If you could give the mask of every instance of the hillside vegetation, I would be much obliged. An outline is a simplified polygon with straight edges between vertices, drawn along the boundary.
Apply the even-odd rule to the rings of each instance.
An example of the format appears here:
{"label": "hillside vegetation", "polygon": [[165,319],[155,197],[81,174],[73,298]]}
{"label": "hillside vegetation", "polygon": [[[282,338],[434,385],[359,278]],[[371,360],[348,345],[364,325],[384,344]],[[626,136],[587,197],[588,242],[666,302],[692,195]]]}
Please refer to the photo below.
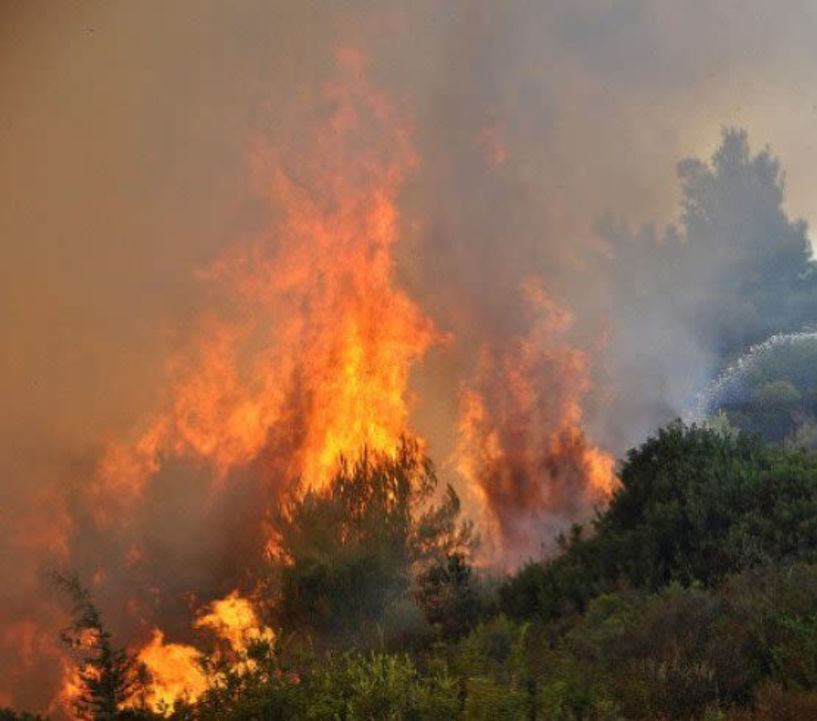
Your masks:
{"label": "hillside vegetation", "polygon": [[[470,527],[459,519],[459,501],[450,489],[436,504],[434,467],[409,443],[395,460],[369,455],[356,464],[344,464],[329,489],[294,500],[279,525],[282,548],[257,599],[279,631],[275,641],[259,640],[238,657],[202,657],[214,682],[202,699],[166,710],[175,719],[429,720],[788,719],[817,718],[817,455],[767,446],[757,439],[674,423],[629,453],[620,466],[621,486],[608,508],[586,527],[576,526],[561,542],[557,557],[529,563],[506,579],[487,578],[475,572],[469,561],[474,546]],[[68,582],[78,612],[76,629],[98,628],[102,642],[90,666],[83,667],[86,690],[76,712],[88,718],[151,718],[140,700],[141,669],[114,647],[86,593]],[[4,710],[2,721],[28,717]]]}

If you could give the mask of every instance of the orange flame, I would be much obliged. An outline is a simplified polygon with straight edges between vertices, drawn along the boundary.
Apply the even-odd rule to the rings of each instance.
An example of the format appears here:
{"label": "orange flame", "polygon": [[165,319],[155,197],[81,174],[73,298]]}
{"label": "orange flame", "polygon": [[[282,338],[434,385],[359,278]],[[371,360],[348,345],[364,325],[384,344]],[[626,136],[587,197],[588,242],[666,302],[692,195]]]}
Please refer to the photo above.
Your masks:
{"label": "orange flame", "polygon": [[279,478],[304,477],[309,484],[320,485],[327,480],[340,453],[353,457],[364,445],[390,454],[407,428],[408,412],[407,386],[412,365],[423,356],[437,332],[410,297],[395,286],[393,249],[401,227],[396,195],[416,160],[405,124],[386,101],[366,85],[361,57],[348,52],[338,55],[343,81],[324,86],[317,103],[324,122],[300,145],[297,137],[273,149],[260,144],[253,161],[260,182],[279,218],[270,232],[225,254],[202,276],[224,291],[226,309],[199,319],[197,336],[170,362],[170,404],[132,445],[111,447],[100,467],[96,492],[106,492],[112,503],[124,495],[137,496],[165,455],[205,459],[221,478],[232,468],[253,461],[267,448]]}
{"label": "orange flame", "polygon": [[[322,486],[330,477],[341,454],[352,459],[364,446],[379,453],[394,453],[409,428],[409,374],[440,336],[433,323],[396,281],[395,248],[400,238],[399,192],[417,163],[407,124],[395,107],[366,83],[364,58],[349,50],[338,54],[339,80],[325,85],[315,97],[306,98],[297,125],[270,144],[258,141],[251,158],[256,183],[271,208],[268,231],[237,244],[199,275],[213,290],[214,310],[200,316],[169,362],[166,401],[128,440],[108,444],[79,517],[73,516],[74,492],[32,492],[30,506],[48,507],[48,513],[10,523],[12,547],[46,553],[70,564],[74,531],[80,531],[87,505],[100,524],[129,524],[131,507],[169,459],[193,460],[210,469],[217,489],[233,470],[251,464],[265,486],[269,505],[279,502],[281,486],[300,476],[307,486]],[[611,457],[588,442],[581,429],[584,398],[590,390],[587,356],[564,340],[571,318],[533,282],[524,289],[537,317],[528,335],[516,338],[500,351],[486,344],[477,376],[463,388],[457,459],[475,510],[482,515],[483,539],[497,543],[494,560],[513,559],[532,549],[551,517],[559,522],[580,516],[582,508],[609,494],[615,483]],[[202,669],[197,647],[169,641],[158,627],[137,655],[153,677],[145,701],[157,712],[169,712],[178,700],[195,701],[220,679]],[[253,642],[273,643],[275,634],[262,626],[250,602],[235,592],[211,604],[194,620],[193,629],[213,634],[220,642],[218,652],[239,674],[254,667],[246,651]],[[32,656],[50,656],[63,672],[63,691],[51,709],[67,709],[81,691],[81,682],[62,652],[47,645],[38,625],[6,625],[0,632],[0,648],[17,652],[15,676],[1,680],[0,704],[13,701],[16,678],[30,666]],[[504,171],[512,161],[501,124],[491,122],[471,143],[489,167]],[[136,539],[120,546],[124,569],[137,569],[151,552]],[[19,512],[0,509],[0,524]],[[142,619],[135,600],[128,617]]]}
{"label": "orange flame", "polygon": [[587,355],[563,339],[573,320],[569,313],[557,305],[536,282],[528,281],[522,288],[536,319],[528,335],[510,340],[503,351],[485,347],[476,378],[463,388],[456,457],[458,469],[467,480],[473,506],[482,519],[482,525],[490,530],[487,541],[495,546],[484,549],[489,561],[510,563],[540,551],[538,546],[555,534],[565,522],[579,517],[610,495],[616,483],[613,457],[588,442],[582,430],[583,400],[591,388]]}
{"label": "orange flame", "polygon": [[260,641],[273,642],[274,634],[270,628],[262,628],[254,608],[250,602],[242,596],[235,590],[223,599],[217,600],[210,604],[210,611],[199,616],[195,623],[195,628],[205,628],[211,630],[217,636],[228,643],[234,652],[240,654],[246,652],[250,643]]}
{"label": "orange flame", "polygon": [[[400,235],[399,191],[417,161],[409,140],[409,128],[392,106],[366,84],[363,59],[349,52],[339,54],[341,81],[325,85],[314,103],[322,122],[308,122],[272,147],[259,142],[252,159],[256,177],[275,214],[268,232],[235,246],[200,275],[218,291],[217,310],[198,318],[193,334],[169,360],[167,402],[131,442],[110,444],[98,467],[90,505],[101,523],[127,517],[121,508],[137,500],[168,458],[194,459],[210,466],[214,478],[222,482],[233,469],[253,463],[274,487],[268,502],[277,503],[279,486],[299,476],[314,487],[327,483],[340,454],[353,458],[363,447],[392,454],[409,428],[409,373],[439,336],[432,322],[396,282],[394,251]],[[501,351],[486,344],[476,377],[463,388],[457,462],[489,540],[496,543],[493,560],[517,558],[533,549],[551,518],[557,523],[581,515],[583,508],[608,495],[615,484],[612,458],[588,442],[581,430],[584,398],[591,390],[587,355],[564,340],[572,319],[533,282],[523,289],[536,317],[529,334],[514,339]],[[157,712],[168,711],[178,699],[196,700],[215,682],[198,663],[199,651],[190,645],[168,642],[157,628],[137,656],[153,676],[146,703]],[[252,668],[245,655],[251,641],[274,641],[272,630],[262,628],[250,602],[235,593],[212,603],[193,626],[214,633],[239,659],[236,669]],[[500,167],[508,159],[499,131],[488,129],[480,144],[488,163]],[[60,550],[60,539],[44,538],[37,543]],[[139,548],[130,546],[127,561],[138,563]],[[67,699],[77,686],[69,678],[65,690]]]}
{"label": "orange flame", "polygon": [[70,718],[73,714],[74,707],[77,702],[82,696],[84,691],[78,668],[69,663],[67,659],[61,660],[62,676],[62,684],[58,694],[49,705],[48,710],[49,713],[61,712],[64,715]]}
{"label": "orange flame", "polygon": [[[233,468],[260,461],[260,471],[278,485],[302,476],[307,485],[320,486],[328,480],[341,454],[353,458],[363,447],[392,454],[408,429],[410,370],[438,335],[434,326],[408,295],[396,287],[393,251],[401,230],[397,196],[406,177],[416,163],[407,126],[392,106],[365,82],[363,58],[353,52],[338,55],[341,81],[327,84],[305,111],[319,114],[319,123],[306,122],[273,147],[259,142],[252,158],[255,176],[274,213],[275,221],[267,233],[233,247],[200,276],[221,294],[219,310],[199,317],[193,335],[169,361],[168,403],[131,443],[110,443],[97,470],[91,504],[100,523],[110,523],[142,495],[145,486],[168,458],[196,459],[211,466],[214,480],[224,479]],[[168,709],[178,699],[196,700],[210,683],[197,661],[199,651],[191,646],[167,642],[158,628],[138,656],[154,678],[147,701],[154,710]],[[253,640],[273,641],[272,631],[260,628],[251,604],[235,593],[215,603],[195,622],[195,628],[211,630],[240,656]]]}
{"label": "orange flame", "polygon": [[[137,658],[148,669],[150,680],[145,700],[149,708],[159,713],[169,713],[177,702],[182,700],[193,702],[200,698],[207,688],[218,684],[220,680],[217,675],[208,675],[199,662],[200,654],[198,649],[189,645],[165,642],[164,634],[158,629],[154,629],[151,640],[137,653]],[[251,602],[240,595],[236,590],[224,598],[213,601],[195,619],[194,628],[209,630],[219,639],[227,643],[236,661],[233,668],[241,674],[255,667],[254,661],[245,657],[250,644],[258,642],[273,643],[275,636],[273,630],[262,626]]]}
{"label": "orange flame", "polygon": [[155,629],[150,642],[139,651],[137,658],[147,669],[152,680],[147,690],[145,701],[150,709],[160,713],[169,713],[178,700],[196,701],[208,689],[208,678],[198,661],[200,653],[196,648],[187,645],[165,642],[164,635],[159,629]]}

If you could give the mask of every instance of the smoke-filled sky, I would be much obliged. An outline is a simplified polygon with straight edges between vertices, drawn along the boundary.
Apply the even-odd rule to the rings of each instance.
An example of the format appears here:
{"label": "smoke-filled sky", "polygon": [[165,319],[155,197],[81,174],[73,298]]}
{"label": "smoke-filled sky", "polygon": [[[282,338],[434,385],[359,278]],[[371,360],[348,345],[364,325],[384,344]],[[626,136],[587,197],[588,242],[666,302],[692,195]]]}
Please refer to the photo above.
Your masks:
{"label": "smoke-filled sky", "polygon": [[[669,306],[657,317],[648,313],[663,289],[652,286],[640,302],[619,303],[614,290],[635,283],[622,262],[601,281],[593,271],[618,252],[599,227],[653,223],[659,228],[682,217],[676,164],[686,157],[710,158],[725,126],[744,127],[755,152],[769,144],[786,172],[785,210],[790,217],[817,221],[817,9],[810,0],[630,1],[494,2],[191,2],[5,2],[0,8],[0,313],[3,332],[0,365],[0,519],[10,531],[0,541],[0,638],[0,671],[18,662],[20,628],[29,629],[26,663],[38,655],[39,632],[23,624],[46,557],[63,554],[48,538],[49,524],[70,529],[88,518],[71,490],[83,486],[103,445],[137,432],[164,398],[168,356],[186,339],[194,320],[222,303],[201,273],[234,245],[267,229],[280,212],[264,191],[257,148],[280,143],[288,170],[298,176],[298,155],[310,153],[310,135],[297,129],[310,93],[336,77],[339,49],[363,58],[367,79],[406,122],[416,162],[397,190],[402,234],[394,247],[396,282],[433,324],[441,337],[411,372],[412,426],[429,438],[431,453],[449,476],[455,471],[463,385],[480,408],[510,422],[520,420],[514,394],[541,393],[532,416],[547,425],[566,415],[611,454],[619,454],[656,425],[684,412],[691,391],[708,380],[717,356]],[[178,548],[194,591],[208,586],[201,578],[223,563],[225,530],[195,549],[187,536],[201,533],[203,519],[223,525],[232,510],[190,510],[172,467],[164,470],[165,495],[151,499],[163,509],[137,522],[143,535],[164,527],[158,548]],[[515,513],[529,501],[531,479],[496,473],[483,481],[503,486],[491,501]],[[14,696],[0,683],[0,701],[42,706],[41,685],[32,675],[19,677]],[[501,353],[519,348],[528,372],[522,390],[503,391],[514,376]],[[659,278],[678,296],[697,273],[690,267]],[[100,536],[72,540],[82,569],[94,568],[91,551]],[[198,520],[167,534],[168,507]],[[583,446],[583,439],[561,435],[557,456]],[[540,519],[511,516],[498,525],[524,527]],[[486,435],[496,427],[478,418],[469,430]],[[540,341],[549,346],[542,358],[525,356]],[[365,130],[357,135],[363,157],[369,142]],[[531,317],[545,317],[540,331],[530,329]],[[110,542],[119,554],[131,537]],[[562,511],[577,512],[581,504],[561,503]]]}
{"label": "smoke-filled sky", "polygon": [[[408,272],[442,285],[461,283],[477,298],[487,282],[505,286],[523,269],[569,266],[597,246],[591,229],[604,211],[631,221],[673,219],[677,214],[676,161],[690,155],[709,156],[723,125],[741,125],[756,145],[771,144],[787,171],[787,208],[808,220],[817,209],[817,90],[812,86],[817,57],[813,39],[817,12],[811,2],[630,2],[301,3],[287,2],[4,3],[0,32],[1,235],[5,251],[0,288],[5,350],[2,356],[3,437],[81,443],[92,433],[125,427],[151,402],[170,331],[200,301],[195,272],[258,220],[246,169],[249,141],[260,125],[279,122],[301,89],[329,76],[336,45],[360,46],[370,59],[372,75],[405,101],[415,119],[415,140],[423,162],[408,193],[433,244]],[[508,157],[499,180],[476,168],[475,149],[505,146]]]}

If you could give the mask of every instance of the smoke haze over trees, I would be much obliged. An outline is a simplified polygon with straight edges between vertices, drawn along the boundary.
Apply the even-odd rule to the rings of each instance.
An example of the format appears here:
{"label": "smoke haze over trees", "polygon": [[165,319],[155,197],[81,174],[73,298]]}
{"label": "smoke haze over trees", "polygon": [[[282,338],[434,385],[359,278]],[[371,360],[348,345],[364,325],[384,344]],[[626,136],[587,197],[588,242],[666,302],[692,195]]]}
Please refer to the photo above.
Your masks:
{"label": "smoke haze over trees", "polygon": [[624,407],[623,415],[640,427],[639,416],[648,427],[694,408],[696,394],[701,393],[709,378],[749,348],[775,334],[802,330],[817,322],[817,272],[804,220],[791,221],[783,208],[784,188],[781,166],[768,149],[753,155],[745,129],[726,129],[709,163],[692,157],[677,165],[681,189],[681,225],[661,232],[647,226],[636,234],[610,221],[601,229],[611,244],[611,258],[605,269],[611,282],[609,295],[603,296],[610,305],[613,374],[624,403],[632,402],[635,407]]}

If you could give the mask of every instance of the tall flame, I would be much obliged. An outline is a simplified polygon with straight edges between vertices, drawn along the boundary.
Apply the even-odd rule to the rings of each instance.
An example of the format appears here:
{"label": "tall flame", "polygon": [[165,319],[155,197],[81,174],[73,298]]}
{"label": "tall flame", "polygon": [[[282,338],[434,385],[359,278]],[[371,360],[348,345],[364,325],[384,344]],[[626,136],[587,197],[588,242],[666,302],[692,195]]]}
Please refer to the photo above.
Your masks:
{"label": "tall flame", "polygon": [[[95,493],[105,498],[101,508],[116,508],[116,501],[138,498],[166,457],[201,459],[211,466],[216,479],[224,479],[232,469],[255,462],[275,485],[300,477],[313,487],[326,483],[340,455],[352,457],[364,447],[391,454],[408,428],[410,370],[434,340],[437,331],[409,296],[396,287],[393,251],[401,227],[397,199],[403,181],[416,162],[406,126],[394,109],[365,83],[363,58],[353,52],[339,53],[341,81],[325,85],[316,101],[319,120],[305,140],[296,135],[273,147],[259,142],[252,158],[255,175],[277,216],[269,231],[230,250],[201,275],[224,295],[219,312],[200,317],[195,335],[171,360],[169,402],[132,444],[110,446],[99,469]],[[158,710],[180,698],[197,699],[208,685],[194,647],[167,642],[158,628],[138,656],[154,677],[147,702]],[[261,630],[251,605],[236,593],[213,603],[194,625],[215,632],[239,655],[252,640],[272,640],[271,631]]]}
{"label": "tall flame", "polygon": [[396,287],[393,248],[399,236],[400,216],[396,200],[403,181],[416,162],[406,125],[391,106],[365,83],[363,58],[353,52],[339,53],[342,81],[325,85],[317,102],[321,120],[303,143],[296,137],[274,148],[260,143],[252,158],[257,177],[278,217],[269,232],[228,252],[201,275],[218,286],[227,300],[222,312],[200,318],[197,337],[171,361],[170,404],[132,445],[111,447],[100,469],[98,489],[138,495],[164,455],[205,459],[222,476],[231,468],[251,461],[268,448],[274,471],[285,477],[303,476],[309,484],[325,484],[339,454],[353,455],[364,446],[391,453],[408,423],[407,385],[412,364],[421,358],[436,335],[432,324],[408,296]]}
{"label": "tall flame", "polygon": [[570,521],[585,515],[592,505],[608,497],[616,485],[613,457],[589,443],[582,430],[583,400],[591,388],[587,353],[570,345],[564,337],[573,321],[569,313],[557,305],[533,279],[523,284],[522,291],[534,316],[529,334],[512,339],[501,349],[485,346],[476,377],[463,387],[456,459],[460,471],[468,482],[484,527],[489,529],[485,552],[493,563],[511,563],[522,558],[541,555],[541,546]]}

